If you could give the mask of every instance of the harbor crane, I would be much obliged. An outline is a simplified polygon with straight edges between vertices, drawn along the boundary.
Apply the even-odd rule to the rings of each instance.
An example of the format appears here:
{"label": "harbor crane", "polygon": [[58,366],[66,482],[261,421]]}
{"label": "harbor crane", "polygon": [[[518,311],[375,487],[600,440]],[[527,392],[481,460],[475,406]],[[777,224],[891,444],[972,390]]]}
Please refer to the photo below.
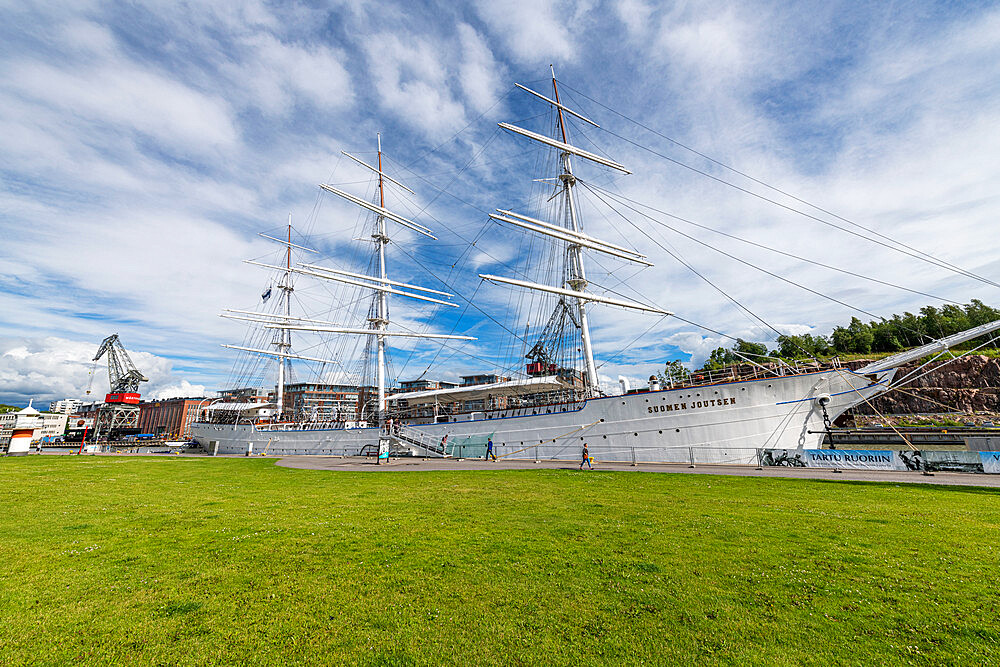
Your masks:
{"label": "harbor crane", "polygon": [[529,362],[526,368],[528,375],[533,376],[550,375],[556,373],[561,364],[565,364],[567,360],[563,358],[567,346],[566,331],[570,324],[579,329],[579,322],[564,298],[560,298],[551,316],[540,335],[525,357]]}
{"label": "harbor crane", "polygon": [[[124,431],[137,429],[138,423],[140,395],[139,383],[149,381],[136,367],[120,341],[117,333],[104,338],[93,359],[94,367],[103,356],[107,355],[110,390],[98,412],[94,432],[95,440],[106,437],[110,440],[113,436]],[[90,382],[93,383],[93,368]],[[92,390],[88,386],[87,395]]]}

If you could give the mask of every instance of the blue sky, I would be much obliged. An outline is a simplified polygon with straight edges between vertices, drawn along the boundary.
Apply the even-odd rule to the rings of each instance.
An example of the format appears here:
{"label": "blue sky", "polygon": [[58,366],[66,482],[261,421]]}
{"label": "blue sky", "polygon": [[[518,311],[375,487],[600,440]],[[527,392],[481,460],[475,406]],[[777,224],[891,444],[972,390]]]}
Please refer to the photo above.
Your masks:
{"label": "blue sky", "polygon": [[[827,210],[997,281],[1000,165],[1000,10],[995,3],[646,3],[636,0],[608,4],[512,0],[464,3],[164,3],[5,3],[0,15],[0,403],[80,396],[89,382],[89,358],[103,337],[116,331],[150,379],[149,395],[197,394],[226,384],[235,358],[218,345],[243,341],[243,328],[216,316],[224,308],[256,309],[268,277],[242,259],[275,260],[275,247],[255,233],[279,233],[287,215],[328,265],[349,268],[357,255],[358,213],[315,187],[327,181],[365,197],[372,193],[369,176],[340,157],[341,149],[369,158],[381,131],[389,170],[418,194],[392,203],[436,231],[437,246],[400,232],[393,276],[439,288],[442,279],[517,332],[540,306],[514,308],[508,291],[480,284],[476,274],[526,271],[526,241],[488,221],[485,212],[497,207],[529,209],[545,188],[530,182],[540,151],[496,129],[498,120],[546,131],[546,106],[511,87],[515,81],[543,88],[552,62],[569,101],[605,129],[574,125],[574,141],[613,156],[636,173],[625,178],[601,168],[577,165],[581,178],[679,217],[793,253],[957,301],[1000,302],[996,289],[858,239],[704,177],[619,139],[620,135],[685,164],[796,208],[803,205],[669,143],[604,108],[609,107],[685,145]],[[583,206],[588,231],[641,249],[657,266],[641,271],[600,259],[590,268],[593,281],[729,335],[765,340],[774,336],[663,251],[670,249],[781,331],[824,333],[858,312],[753,270],[641,217],[626,225],[589,200]],[[601,375],[612,385],[620,374],[641,379],[669,358],[701,358],[729,340],[680,321],[594,307],[593,322]],[[392,357],[403,379],[499,369],[501,352],[517,351],[502,328],[461,299],[453,314],[393,303],[404,325],[430,331],[469,331],[480,340],[444,350],[400,349]],[[928,303],[930,299],[822,269],[661,217],[682,232],[866,311],[885,315]],[[302,305],[313,316],[336,317],[329,304],[352,297],[345,289],[299,283]],[[437,267],[431,276],[416,263]]]}

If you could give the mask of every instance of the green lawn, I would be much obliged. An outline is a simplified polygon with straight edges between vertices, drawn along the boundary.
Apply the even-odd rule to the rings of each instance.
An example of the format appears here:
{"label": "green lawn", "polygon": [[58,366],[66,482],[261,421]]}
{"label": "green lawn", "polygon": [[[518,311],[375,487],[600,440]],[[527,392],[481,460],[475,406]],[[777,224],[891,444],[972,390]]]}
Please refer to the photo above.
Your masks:
{"label": "green lawn", "polygon": [[0,664],[139,663],[143,664],[326,663],[394,664],[665,664],[713,662],[771,664],[996,663],[1000,654],[1000,593],[997,589],[1000,493],[982,489],[661,474],[560,471],[337,473],[283,469],[266,460],[33,456],[0,460]]}

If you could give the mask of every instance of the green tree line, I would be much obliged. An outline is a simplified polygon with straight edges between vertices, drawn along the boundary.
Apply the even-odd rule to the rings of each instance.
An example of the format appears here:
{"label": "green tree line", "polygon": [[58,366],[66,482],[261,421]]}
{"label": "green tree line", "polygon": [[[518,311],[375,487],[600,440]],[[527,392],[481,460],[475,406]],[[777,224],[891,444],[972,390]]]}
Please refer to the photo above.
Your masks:
{"label": "green tree line", "polygon": [[[776,340],[776,346],[769,350],[766,344],[739,339],[731,348],[718,348],[711,353],[703,368],[709,370],[744,361],[739,355],[754,359],[765,356],[786,359],[825,357],[840,354],[893,353],[1000,319],[1000,310],[986,305],[976,298],[968,304],[962,305],[949,304],[941,307],[925,306],[916,314],[908,312],[893,315],[885,320],[865,323],[855,316],[847,326],[836,326],[829,336],[797,335],[780,335]],[[987,339],[975,339],[958,347],[973,348],[985,343]],[[997,348],[997,344],[990,344],[988,348]]]}

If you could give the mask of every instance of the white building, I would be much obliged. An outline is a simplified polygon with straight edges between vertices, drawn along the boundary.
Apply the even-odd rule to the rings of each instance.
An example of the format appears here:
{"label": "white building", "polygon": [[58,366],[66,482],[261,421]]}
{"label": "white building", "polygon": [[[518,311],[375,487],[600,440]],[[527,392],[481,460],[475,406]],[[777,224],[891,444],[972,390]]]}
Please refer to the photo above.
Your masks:
{"label": "white building", "polygon": [[0,416],[0,453],[11,455],[23,455],[29,451],[30,444],[35,437],[35,433],[42,428],[44,421],[38,411],[32,407],[29,402],[29,406],[15,413],[5,413]]}
{"label": "white building", "polygon": [[49,408],[49,412],[53,413],[74,414],[82,407],[83,403],[82,400],[67,398],[62,400],[51,402]]}
{"label": "white building", "polygon": [[[62,414],[40,413],[30,406],[20,411],[0,414],[0,452],[5,452],[9,447],[14,429],[22,431],[21,435],[30,442],[45,437],[51,438],[64,435],[67,423],[68,415]],[[29,436],[28,430],[32,431]]]}
{"label": "white building", "polygon": [[68,416],[67,414],[42,413],[41,416],[44,421],[42,427],[35,435],[36,438],[40,438],[47,437],[51,438],[64,435],[66,431]]}

